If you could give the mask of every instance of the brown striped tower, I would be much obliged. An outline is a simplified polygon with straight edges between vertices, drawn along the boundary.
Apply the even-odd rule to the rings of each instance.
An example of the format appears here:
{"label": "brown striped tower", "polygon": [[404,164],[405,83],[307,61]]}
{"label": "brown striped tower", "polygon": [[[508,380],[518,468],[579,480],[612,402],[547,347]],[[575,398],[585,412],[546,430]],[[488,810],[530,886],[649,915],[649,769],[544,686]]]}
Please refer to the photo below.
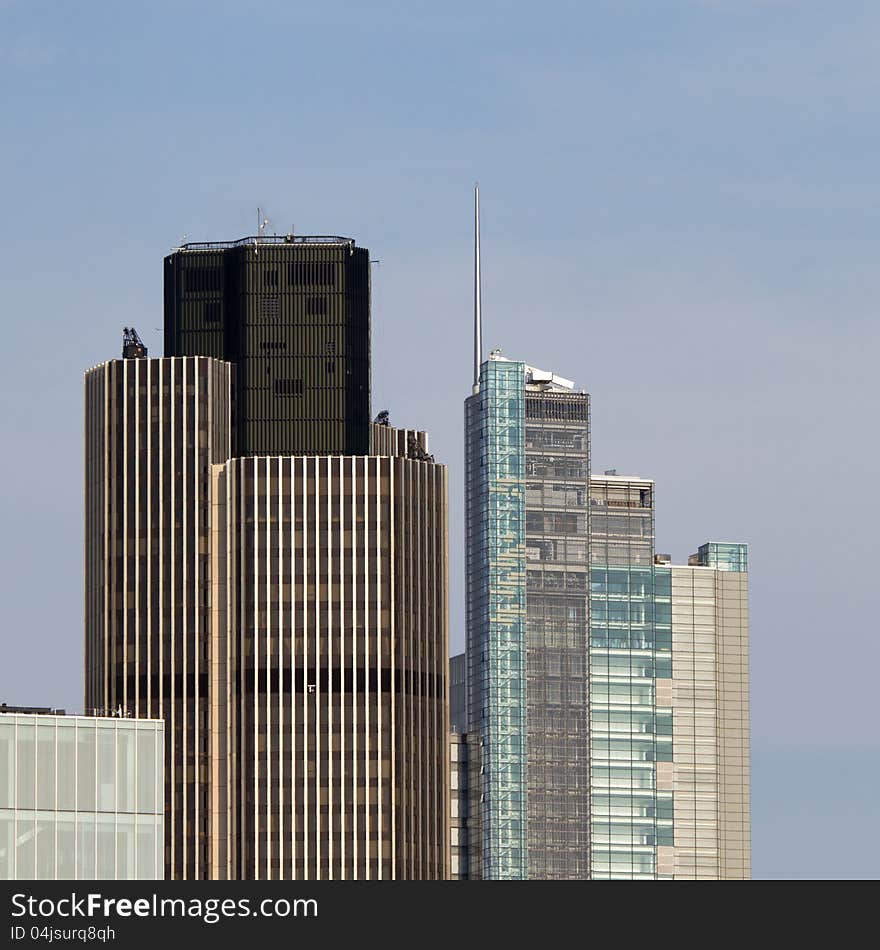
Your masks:
{"label": "brown striped tower", "polygon": [[[173,879],[434,879],[447,877],[449,796],[447,662],[447,473],[428,452],[426,433],[368,423],[365,442],[361,423],[368,414],[369,297],[362,250],[335,240],[316,248],[306,242],[289,248],[237,245],[225,261],[245,260],[248,279],[289,294],[276,311],[287,330],[249,329],[249,315],[272,317],[274,304],[263,310],[264,292],[226,311],[209,305],[215,278],[188,274],[213,259],[193,250],[171,260],[167,288],[180,290],[179,324],[170,327],[193,353],[149,360],[142,345],[85,373],[85,708],[164,718],[166,726],[165,873]],[[210,352],[216,320],[233,322],[219,336],[250,341],[248,353]],[[262,363],[260,343],[299,345],[310,347],[290,362],[278,345]],[[186,337],[197,319],[206,321],[204,340]]]}

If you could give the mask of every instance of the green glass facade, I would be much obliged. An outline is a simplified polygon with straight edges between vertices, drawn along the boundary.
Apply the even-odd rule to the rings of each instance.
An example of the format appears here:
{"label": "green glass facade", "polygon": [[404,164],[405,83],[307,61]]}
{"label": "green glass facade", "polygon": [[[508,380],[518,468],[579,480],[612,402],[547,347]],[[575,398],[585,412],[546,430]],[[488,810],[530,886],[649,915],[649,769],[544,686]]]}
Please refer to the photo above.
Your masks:
{"label": "green glass facade", "polygon": [[590,627],[591,837],[592,878],[653,879],[657,873],[657,844],[672,844],[672,791],[657,791],[657,763],[672,760],[672,709],[657,706],[656,680],[671,678],[671,593],[669,568],[654,566],[653,484],[647,480],[594,476],[591,480],[591,623]]}
{"label": "green glass facade", "polygon": [[722,571],[730,571],[744,573],[748,572],[748,547],[746,543],[709,542],[699,547],[696,557],[696,563],[700,566],[709,567]]}
{"label": "green glass facade", "polygon": [[[671,567],[655,566],[653,570],[654,587],[655,673],[655,687],[657,680],[670,681],[672,676],[672,642]],[[655,688],[655,762],[671,763],[673,759],[673,710],[671,704],[662,706],[656,703],[657,695]],[[656,789],[656,826],[655,845],[670,847],[674,842],[674,793],[671,788],[666,790]]]}
{"label": "green glass facade", "polygon": [[505,361],[488,361],[481,366],[479,390],[465,402],[466,444],[467,635],[469,743],[479,745],[480,776],[474,800],[478,844],[472,857],[472,872],[483,879],[522,879],[527,877],[526,708],[525,497],[523,444],[525,405],[525,364]]}

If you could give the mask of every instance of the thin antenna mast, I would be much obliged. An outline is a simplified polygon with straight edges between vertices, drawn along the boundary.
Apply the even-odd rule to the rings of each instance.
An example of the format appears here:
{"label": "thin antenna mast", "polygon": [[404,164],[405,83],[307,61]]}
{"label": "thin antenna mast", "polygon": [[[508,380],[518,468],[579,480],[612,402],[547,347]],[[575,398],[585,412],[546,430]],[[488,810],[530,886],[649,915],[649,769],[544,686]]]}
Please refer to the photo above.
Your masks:
{"label": "thin antenna mast", "polygon": [[259,239],[262,235],[263,232],[269,223],[269,219],[263,217],[262,209],[258,206],[257,211],[257,233],[254,239],[255,255],[258,255],[258,245]]}
{"label": "thin antenna mast", "polygon": [[479,388],[479,375],[482,358],[481,296],[480,232],[479,186],[476,182],[474,192],[474,330],[474,365],[473,392],[477,392]]}

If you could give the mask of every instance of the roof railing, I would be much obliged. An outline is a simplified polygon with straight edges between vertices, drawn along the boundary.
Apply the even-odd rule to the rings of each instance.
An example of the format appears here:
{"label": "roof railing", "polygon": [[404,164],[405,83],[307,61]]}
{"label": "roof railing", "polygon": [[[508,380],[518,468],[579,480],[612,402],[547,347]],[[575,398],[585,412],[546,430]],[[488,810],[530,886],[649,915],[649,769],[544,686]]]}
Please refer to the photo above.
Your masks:
{"label": "roof railing", "polygon": [[217,242],[192,242],[179,245],[175,250],[183,251],[194,250],[217,250],[252,245],[262,246],[271,245],[301,244],[305,245],[316,244],[337,244],[355,246],[355,240],[348,237],[335,235],[263,235],[246,237],[235,241]]}

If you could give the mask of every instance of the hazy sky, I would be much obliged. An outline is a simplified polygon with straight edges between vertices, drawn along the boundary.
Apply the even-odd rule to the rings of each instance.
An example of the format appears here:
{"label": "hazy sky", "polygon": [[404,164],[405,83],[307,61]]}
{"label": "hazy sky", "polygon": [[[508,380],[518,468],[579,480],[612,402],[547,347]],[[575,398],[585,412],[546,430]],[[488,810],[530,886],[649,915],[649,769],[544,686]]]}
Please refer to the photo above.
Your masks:
{"label": "hazy sky", "polygon": [[429,429],[435,455],[451,466],[452,647],[462,646],[462,403],[471,382],[471,188],[482,183],[485,345],[574,379],[593,396],[593,466],[657,479],[657,547],[681,561],[706,539],[749,541],[751,554],[754,876],[880,876],[877,578],[873,537],[879,518],[870,497],[878,470],[877,322],[880,118],[880,7],[875,0],[580,0],[576,2],[313,3],[236,1],[120,3],[0,0],[0,96],[2,100],[0,293],[3,321],[3,492],[1,700],[82,708],[82,372],[119,353],[122,325],[135,325],[154,355],[161,355],[162,256],[181,240],[232,239],[252,233],[259,204],[279,231],[351,235],[382,262],[374,270],[374,410],[389,408],[392,423]]}

